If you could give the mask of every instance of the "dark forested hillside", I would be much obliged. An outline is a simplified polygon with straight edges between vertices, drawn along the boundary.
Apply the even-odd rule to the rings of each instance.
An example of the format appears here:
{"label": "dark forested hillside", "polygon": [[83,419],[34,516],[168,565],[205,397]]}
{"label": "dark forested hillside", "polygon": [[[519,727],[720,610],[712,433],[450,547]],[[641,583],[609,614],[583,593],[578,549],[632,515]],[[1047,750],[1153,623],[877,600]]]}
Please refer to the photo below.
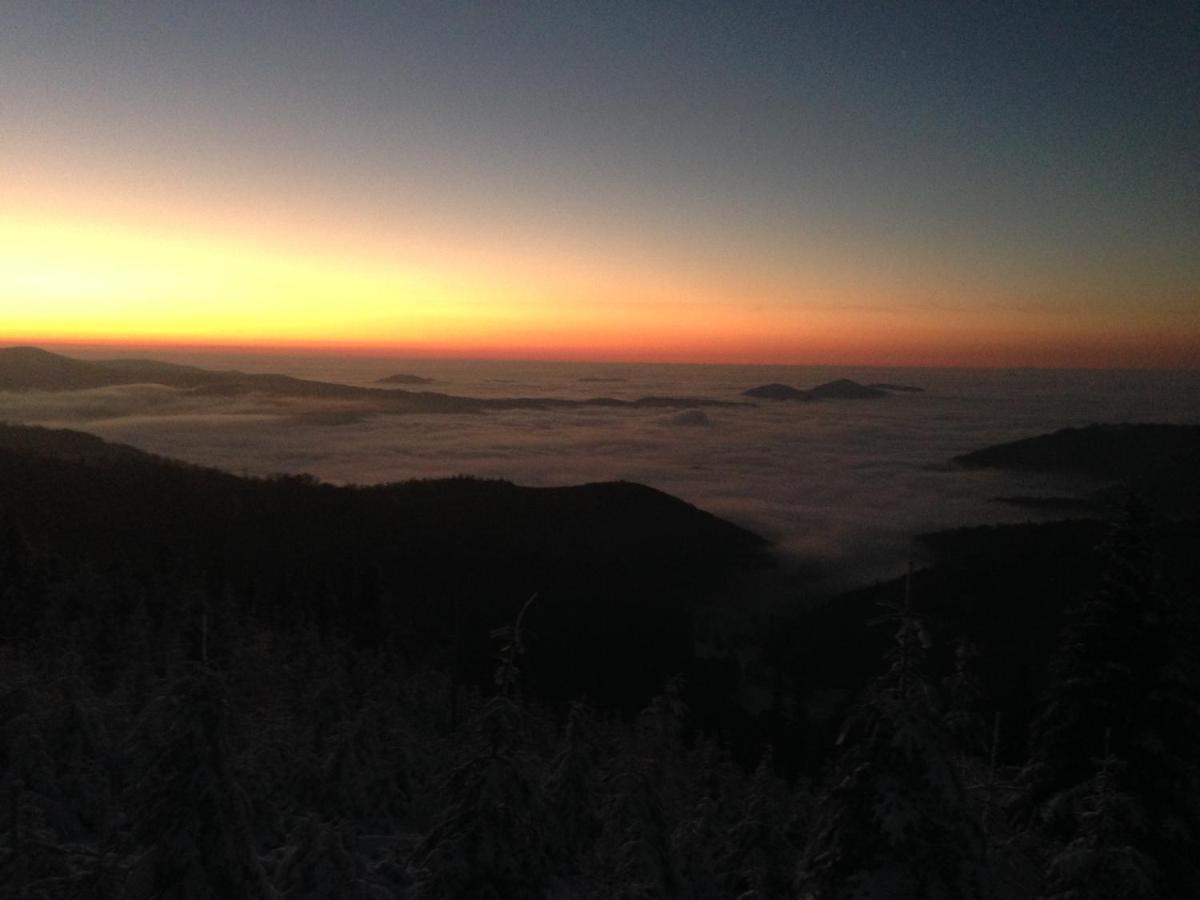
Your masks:
{"label": "dark forested hillside", "polygon": [[1128,497],[1104,519],[966,529],[923,537],[927,564],[908,577],[846,594],[824,605],[755,611],[737,602],[741,574],[768,563],[762,539],[659,492],[626,482],[540,490],[466,478],[344,488],[303,477],[252,479],[163,459],[74,432],[0,426],[0,795],[0,897],[56,898],[726,898],[1193,897],[1200,888],[1200,772],[1193,753],[1200,736],[1196,665],[1200,525]]}
{"label": "dark forested hillside", "polygon": [[467,678],[486,678],[490,666],[489,631],[509,621],[531,593],[540,595],[529,619],[537,671],[547,692],[572,694],[582,691],[606,700],[642,702],[666,675],[686,669],[691,653],[691,612],[720,595],[727,578],[766,562],[764,540],[657,491],[627,482],[540,489],[466,478],[361,488],[329,486],[304,477],[249,479],[160,459],[74,432],[4,426],[0,431],[0,517],[35,547],[74,568],[87,568],[107,578],[160,579],[179,587],[195,586],[233,602],[254,605],[256,614],[282,624],[313,617],[323,632],[351,632],[360,643],[394,642],[413,652],[449,646]]}
{"label": "dark forested hillside", "polygon": [[1066,428],[1053,433],[984,448],[956,457],[955,462],[965,466],[1075,474],[1084,476],[1110,488],[1101,495],[1111,500],[1132,489],[1154,506],[1174,514],[1193,514],[1200,504],[1200,425],[1148,424],[1095,424],[1082,428]]}
{"label": "dark forested hillside", "polygon": [[[689,676],[713,695],[737,692],[735,672],[716,678],[694,654],[693,618],[747,570],[767,563],[763,539],[657,491],[624,482],[542,490],[464,478],[371,487],[334,487],[303,477],[252,479],[166,460],[73,432],[2,426],[0,444],[0,792],[0,882],[27,897],[526,897],[561,891],[609,897],[633,884],[666,891],[747,879],[738,857],[710,860],[709,836],[736,822],[737,807],[718,820],[700,810],[740,794],[746,779],[716,742],[684,742]],[[704,870],[681,871],[676,854],[707,859]],[[754,783],[761,794],[783,784],[767,770]],[[695,816],[695,837],[674,839],[672,831]]]}

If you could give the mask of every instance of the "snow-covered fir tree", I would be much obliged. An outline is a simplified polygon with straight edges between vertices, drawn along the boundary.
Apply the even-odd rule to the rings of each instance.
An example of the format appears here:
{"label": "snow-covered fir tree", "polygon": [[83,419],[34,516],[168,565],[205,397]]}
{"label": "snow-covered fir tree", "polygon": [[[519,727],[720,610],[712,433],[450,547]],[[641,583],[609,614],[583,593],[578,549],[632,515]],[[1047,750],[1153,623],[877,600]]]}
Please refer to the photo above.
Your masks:
{"label": "snow-covered fir tree", "polygon": [[1200,895],[1200,769],[1195,750],[1200,744],[1200,695],[1197,690],[1195,609],[1161,588],[1156,575],[1153,524],[1145,507],[1132,498],[1101,549],[1102,584],[1068,612],[1041,712],[1031,726],[1031,758],[1023,774],[1025,807],[1033,813],[1032,826],[1043,840],[1069,845],[1078,839],[1082,813],[1079,807],[1094,782],[1096,749],[1103,747],[1124,764],[1105,775],[1107,787],[1145,810],[1146,828],[1129,836],[1135,847],[1156,862],[1163,878],[1161,889],[1169,896]]}
{"label": "snow-covered fir tree", "polygon": [[615,762],[604,790],[607,795],[597,856],[600,882],[605,885],[605,896],[628,899],[677,896],[681,881],[672,845],[673,823],[681,792],[682,722],[685,711],[680,680],[671,680],[642,713],[621,757]]}
{"label": "snow-covered fir tree", "polygon": [[435,900],[474,896],[483,900],[538,896],[551,874],[551,845],[547,832],[547,807],[537,759],[528,751],[527,714],[519,698],[519,659],[524,652],[521,623],[536,594],[528,600],[512,626],[496,630],[494,636],[504,639],[495,680],[500,691],[486,703],[470,727],[471,757],[452,771],[445,784],[443,811],[435,825],[414,851],[410,865],[417,897]]}
{"label": "snow-covered fir tree", "polygon": [[545,787],[546,805],[549,817],[547,833],[558,868],[568,872],[578,869],[582,860],[591,850],[599,834],[601,826],[598,804],[599,763],[594,729],[590,714],[581,703],[573,703],[570,709],[559,751],[551,761]]}
{"label": "snow-covered fir tree", "polygon": [[785,816],[786,808],[780,801],[789,797],[786,787],[773,771],[773,753],[768,747],[754,772],[747,787],[740,815],[730,830],[718,863],[718,882],[723,890],[723,896],[741,897],[746,895],[766,899],[786,896],[795,858],[795,849],[786,840]]}
{"label": "snow-covered fir tree", "polygon": [[979,896],[983,847],[979,827],[970,813],[949,746],[949,739],[931,687],[923,672],[929,638],[922,622],[906,602],[891,612],[897,628],[887,672],[873,684],[857,714],[850,719],[840,742],[843,748],[833,784],[822,800],[796,874],[796,889],[801,897],[819,900],[870,898],[897,900],[963,900]]}
{"label": "snow-covered fir tree", "polygon": [[235,779],[227,736],[229,711],[226,689],[218,675],[197,665],[176,681],[152,711],[144,773],[136,786],[133,808],[134,839],[142,849],[127,878],[125,893],[129,899],[182,900],[218,897],[234,900],[256,900],[275,896],[256,854],[246,795]]}
{"label": "snow-covered fir tree", "polygon": [[483,899],[537,896],[550,871],[550,848],[546,830],[546,807],[538,772],[525,747],[523,713],[517,702],[500,694],[487,703],[471,727],[474,752],[470,759],[453,771],[445,782],[443,814],[413,853],[411,864],[416,897],[440,900],[467,896]]}
{"label": "snow-covered fir tree", "polygon": [[1156,862],[1136,846],[1143,841],[1148,825],[1144,811],[1133,797],[1122,791],[1118,781],[1123,764],[1109,752],[1099,760],[1095,775],[1079,788],[1077,802],[1073,804],[1075,821],[1072,838],[1049,861],[1046,880],[1046,900],[1149,900],[1162,896],[1162,883]]}

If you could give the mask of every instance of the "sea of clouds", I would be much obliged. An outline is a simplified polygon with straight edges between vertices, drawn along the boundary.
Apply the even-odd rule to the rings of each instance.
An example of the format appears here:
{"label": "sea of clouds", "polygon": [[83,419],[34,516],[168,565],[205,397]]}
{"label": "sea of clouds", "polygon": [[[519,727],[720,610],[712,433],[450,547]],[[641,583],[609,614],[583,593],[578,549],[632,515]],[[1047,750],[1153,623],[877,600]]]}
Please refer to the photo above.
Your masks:
{"label": "sea of clouds", "polygon": [[304,401],[265,396],[203,397],[151,384],[66,392],[0,393],[0,420],[76,428],[159,454],[248,474],[310,473],[331,482],[360,484],[465,474],[543,486],[621,479],[652,485],[769,537],[784,563],[813,574],[811,583],[830,589],[899,573],[918,533],[961,525],[1037,518],[1038,513],[993,502],[995,496],[1068,493],[1081,487],[1043,476],[964,470],[946,464],[951,456],[991,444],[1092,422],[1145,421],[1200,422],[1200,375],[1144,372],[905,370],[757,367],[632,366],[283,357],[187,357],[156,354],[173,361],[365,384],[394,372],[412,372],[436,379],[427,389],[468,396],[638,397],[653,394],[739,400],[741,390],[774,380],[806,388],[835,377],[918,385],[926,390],[864,401],[764,402],[748,407],[677,410],[590,408],[495,411],[480,414],[378,415],[346,401]]}

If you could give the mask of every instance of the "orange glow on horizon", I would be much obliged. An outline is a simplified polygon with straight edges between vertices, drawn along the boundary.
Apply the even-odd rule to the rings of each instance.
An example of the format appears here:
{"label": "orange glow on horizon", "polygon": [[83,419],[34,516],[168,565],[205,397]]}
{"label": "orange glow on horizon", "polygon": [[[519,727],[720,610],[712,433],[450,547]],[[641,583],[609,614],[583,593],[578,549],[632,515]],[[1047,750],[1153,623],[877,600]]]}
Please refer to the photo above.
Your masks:
{"label": "orange glow on horizon", "polygon": [[65,208],[0,212],[0,342],[7,344],[255,348],[404,356],[593,361],[807,364],[1200,368],[1200,325],[1195,316],[1171,320],[1114,306],[1083,318],[1069,308],[1005,309],[1001,293],[958,284],[932,292],[951,302],[927,302],[922,284],[840,272],[833,265],[815,265],[790,279],[779,273],[737,274],[715,264],[705,271],[655,267],[645,259],[572,256],[561,248],[481,241],[478,235],[430,232],[419,239],[373,234],[356,243],[348,232],[327,243],[318,232],[270,233],[274,243],[248,229],[181,227],[130,214],[105,218],[96,206],[90,219],[71,216]]}
{"label": "orange glow on horizon", "polygon": [[451,341],[418,343],[357,341],[175,340],[0,334],[0,346],[31,345],[68,354],[78,349],[146,352],[163,351],[243,351],[265,356],[298,353],[318,355],[594,363],[631,363],[765,365],[848,365],[871,367],[997,368],[1159,369],[1194,370],[1198,367],[1193,341],[1185,337],[1171,341],[1154,336],[1126,338],[1099,343],[1072,341],[980,340],[966,347],[926,343],[900,346],[893,342],[856,346],[811,342],[690,345],[665,345],[648,342],[555,344]]}

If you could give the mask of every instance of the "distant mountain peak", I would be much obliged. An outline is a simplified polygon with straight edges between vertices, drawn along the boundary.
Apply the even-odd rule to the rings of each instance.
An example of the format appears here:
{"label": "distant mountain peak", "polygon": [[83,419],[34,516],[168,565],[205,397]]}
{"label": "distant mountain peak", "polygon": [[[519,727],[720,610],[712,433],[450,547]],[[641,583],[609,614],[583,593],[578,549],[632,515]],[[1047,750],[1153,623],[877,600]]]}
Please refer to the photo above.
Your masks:
{"label": "distant mountain peak", "polygon": [[0,356],[16,357],[27,356],[31,356],[37,358],[42,358],[53,357],[61,359],[67,358],[35,346],[29,345],[18,345],[5,348],[0,348]]}
{"label": "distant mountain peak", "polygon": [[1047,472],[1081,475],[1102,483],[1120,486],[1115,494],[1132,489],[1162,511],[1192,515],[1200,502],[1200,472],[1195,461],[1200,458],[1200,425],[1160,423],[1114,423],[1110,424],[1092,424],[1082,428],[1064,428],[1051,433],[995,445],[954,457],[951,462],[970,467]]}
{"label": "distant mountain peak", "polygon": [[63,355],[51,352],[35,346],[25,345],[0,348],[0,362],[34,364],[45,364],[49,363],[64,364],[73,364],[81,362]]}
{"label": "distant mountain peak", "polygon": [[825,383],[811,389],[809,393],[814,397],[821,399],[872,399],[887,396],[887,392],[879,388],[869,387],[849,379],[842,378]]}
{"label": "distant mountain peak", "polygon": [[871,399],[887,396],[888,391],[879,386],[866,386],[849,379],[842,378],[822,384],[806,391],[782,383],[771,383],[752,388],[743,392],[745,396],[774,400],[795,400],[806,401],[830,399]]}
{"label": "distant mountain peak", "polygon": [[[279,374],[257,374],[234,371],[217,371],[145,359],[79,360],[32,348],[12,348],[0,351],[0,392],[29,390],[66,391],[136,384],[155,384],[202,393],[208,396],[235,396],[254,393],[289,398],[319,398],[355,401],[369,408],[362,412],[419,413],[447,413],[480,412],[495,409],[543,409],[589,407],[688,409],[700,407],[729,407],[749,404],[699,397],[671,397],[649,396],[631,400],[602,397],[579,400],[556,397],[464,397],[429,391],[411,391],[394,388],[368,387],[312,380]],[[384,380],[387,384],[410,383],[419,376],[397,375]]]}
{"label": "distant mountain peak", "polygon": [[811,399],[807,392],[782,383],[771,383],[749,389],[743,392],[743,396],[774,400],[806,400]]}

